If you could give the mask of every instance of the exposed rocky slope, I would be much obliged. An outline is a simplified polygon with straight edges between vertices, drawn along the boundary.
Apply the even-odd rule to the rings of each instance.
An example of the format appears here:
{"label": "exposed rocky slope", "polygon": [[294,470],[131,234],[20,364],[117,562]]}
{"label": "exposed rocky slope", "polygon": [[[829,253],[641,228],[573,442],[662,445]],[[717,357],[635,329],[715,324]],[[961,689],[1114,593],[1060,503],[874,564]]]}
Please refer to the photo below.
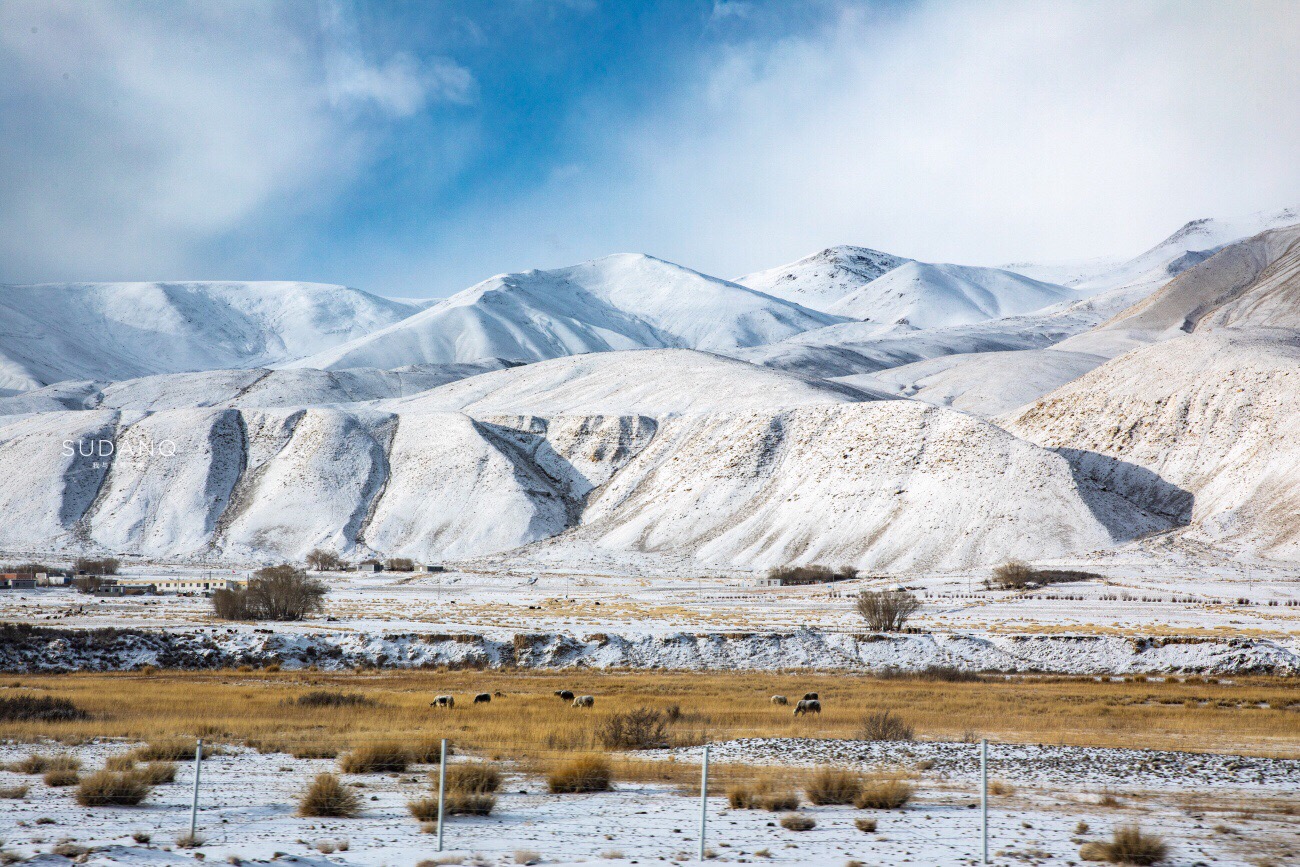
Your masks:
{"label": "exposed rocky slope", "polygon": [[1294,675],[1300,668],[1300,646],[1295,641],[1236,638],[1088,636],[1080,635],[846,634],[804,630],[791,633],[683,633],[668,635],[600,635],[581,637],[559,633],[524,633],[512,635],[328,632],[299,634],[229,628],[205,631],[69,630],[8,626],[0,637],[0,671],[21,672],[137,669],[146,666],[199,669],[274,664],[293,669],[315,666],[328,671],[364,666],[402,667],[465,666],[543,668],[626,668],[744,670],[822,669],[919,671],[934,665],[968,671],[1013,672],[1055,672],[1082,675],[1141,673]]}
{"label": "exposed rocky slope", "polygon": [[1245,332],[1229,329],[1179,337],[1125,354],[1004,419],[1006,429],[1067,456],[1081,477],[1180,522],[1191,520],[1186,532],[1193,538],[1265,556],[1293,559],[1300,557],[1300,332],[1285,330]]}

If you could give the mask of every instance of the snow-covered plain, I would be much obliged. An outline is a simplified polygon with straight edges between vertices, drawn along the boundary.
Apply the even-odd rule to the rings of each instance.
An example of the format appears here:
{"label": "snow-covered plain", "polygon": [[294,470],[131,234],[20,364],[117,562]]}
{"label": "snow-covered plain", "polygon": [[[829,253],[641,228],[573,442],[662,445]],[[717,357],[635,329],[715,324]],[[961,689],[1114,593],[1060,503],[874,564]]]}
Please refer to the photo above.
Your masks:
{"label": "snow-covered plain", "polygon": [[[433,793],[430,766],[399,774],[347,775],[362,800],[362,816],[350,820],[296,817],[296,797],[315,774],[336,769],[334,761],[265,754],[234,746],[203,762],[197,825],[203,846],[180,850],[174,842],[188,832],[193,770],[182,765],[175,783],[159,786],[141,807],[88,809],[75,806],[67,789],[50,789],[36,781],[28,795],[0,810],[0,834],[5,850],[49,864],[69,862],[51,852],[58,845],[92,850],[80,861],[91,864],[193,865],[199,859],[377,867],[436,859],[436,836],[423,832],[404,804]],[[996,864],[1074,861],[1083,841],[1104,838],[1118,824],[1138,823],[1168,840],[1175,863],[1282,864],[1298,850],[1293,817],[1285,812],[1300,781],[1300,761],[1171,753],[995,744],[990,747],[991,777],[1015,788],[990,798],[989,848]],[[835,765],[913,775],[917,796],[902,810],[858,810],[845,806],[804,806],[799,812],[817,822],[814,829],[797,833],[778,826],[779,813],[730,809],[721,793],[707,799],[706,847],[717,861],[842,867],[846,862],[945,864],[979,863],[980,849],[976,745],[946,743],[874,744],[861,742],[788,739],[716,743],[713,779],[728,785],[754,776],[736,762],[800,766]],[[474,864],[693,861],[699,846],[699,790],[657,783],[619,782],[611,793],[550,795],[541,779],[512,767],[490,818],[448,817],[442,863]],[[70,750],[90,768],[130,749],[131,744],[99,741]],[[31,748],[0,745],[0,762],[18,760]],[[0,770],[0,787],[33,779]],[[877,829],[867,834],[853,826],[857,818],[876,819]],[[671,759],[695,764],[699,750],[680,750]]]}

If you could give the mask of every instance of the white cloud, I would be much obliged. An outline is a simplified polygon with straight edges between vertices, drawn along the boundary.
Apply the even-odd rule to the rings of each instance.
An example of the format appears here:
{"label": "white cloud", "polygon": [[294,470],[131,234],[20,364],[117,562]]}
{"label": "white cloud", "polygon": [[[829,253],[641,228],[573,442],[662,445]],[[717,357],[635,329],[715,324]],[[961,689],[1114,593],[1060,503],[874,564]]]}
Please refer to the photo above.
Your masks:
{"label": "white cloud", "polygon": [[736,45],[709,59],[674,99],[635,116],[583,116],[582,125],[600,130],[582,175],[549,184],[525,201],[506,203],[460,219],[474,230],[454,234],[435,253],[437,262],[472,261],[497,249],[497,261],[480,273],[622,250],[646,250],[725,277],[784,261],[834,243],[858,243],[929,259],[988,263],[1027,258],[1062,258],[1138,251],[1193,217],[1240,214],[1300,202],[1300,76],[1295,75],[1295,46],[1300,43],[1300,6],[1282,2],[1008,3],[931,2],[909,12],[870,12],[845,4],[811,35]]}
{"label": "white cloud", "polygon": [[0,4],[0,172],[6,189],[0,210],[0,280],[40,280],[196,277],[199,247],[226,232],[244,228],[270,212],[285,220],[320,206],[362,166],[371,143],[353,108],[371,103],[390,116],[406,116],[431,101],[465,101],[473,98],[473,77],[448,60],[418,60],[400,53],[375,64],[349,48],[343,78],[331,78],[331,62],[339,50],[316,30],[316,22],[292,17],[292,10],[252,1],[175,5],[64,2]]}

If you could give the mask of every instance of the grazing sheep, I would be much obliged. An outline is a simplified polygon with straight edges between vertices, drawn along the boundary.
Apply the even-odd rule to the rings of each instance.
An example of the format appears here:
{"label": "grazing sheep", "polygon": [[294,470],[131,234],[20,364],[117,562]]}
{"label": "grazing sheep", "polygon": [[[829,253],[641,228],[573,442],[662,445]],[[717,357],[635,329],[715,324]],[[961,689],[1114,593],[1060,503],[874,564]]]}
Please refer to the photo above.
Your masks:
{"label": "grazing sheep", "polygon": [[594,697],[589,695],[575,697],[572,707],[586,708],[590,708],[594,706]]}
{"label": "grazing sheep", "polygon": [[492,699],[492,694],[487,693],[476,694],[473,700],[473,704],[490,703]]}
{"label": "grazing sheep", "polygon": [[794,711],[794,715],[797,716],[807,713],[820,714],[821,710],[821,706],[819,700],[800,700],[797,704]]}
{"label": "grazing sheep", "polygon": [[783,695],[773,695],[770,700],[771,704],[775,705],[784,706],[788,705],[789,702],[787,697]]}
{"label": "grazing sheep", "polygon": [[430,706],[433,707],[443,707],[449,709],[454,708],[454,697],[450,695],[441,695],[436,697]]}
{"label": "grazing sheep", "polygon": [[819,701],[819,694],[815,692],[809,692],[804,694],[803,699],[805,701]]}
{"label": "grazing sheep", "polygon": [[567,690],[557,690],[554,694],[565,701],[573,701],[575,697],[574,692]]}

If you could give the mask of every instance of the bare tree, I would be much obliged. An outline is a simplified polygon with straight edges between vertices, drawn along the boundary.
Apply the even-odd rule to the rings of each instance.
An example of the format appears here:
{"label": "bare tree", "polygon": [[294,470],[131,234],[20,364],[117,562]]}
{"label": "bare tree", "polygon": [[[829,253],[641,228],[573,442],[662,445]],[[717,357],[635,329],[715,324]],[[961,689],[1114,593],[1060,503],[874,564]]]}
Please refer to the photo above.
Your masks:
{"label": "bare tree", "polygon": [[1036,575],[1035,570],[1025,563],[1017,560],[1011,560],[995,568],[988,586],[999,589],[1023,589],[1030,583],[1035,580]]}
{"label": "bare tree", "polygon": [[244,590],[218,590],[212,597],[214,612],[221,619],[241,619],[287,621],[301,620],[307,615],[321,610],[328,588],[318,580],[308,577],[303,570],[289,564],[259,569]]}
{"label": "bare tree", "polygon": [[316,571],[335,571],[341,568],[343,564],[342,559],[334,552],[318,548],[308,553],[306,560],[308,567]]}
{"label": "bare tree", "polygon": [[410,572],[414,571],[415,565],[414,561],[409,558],[390,558],[383,563],[385,571],[396,572]]}
{"label": "bare tree", "polygon": [[920,608],[920,601],[910,592],[899,590],[885,590],[883,591],[863,591],[858,597],[856,604],[857,611],[862,615],[871,629],[878,632],[894,632],[901,631],[910,617]]}

